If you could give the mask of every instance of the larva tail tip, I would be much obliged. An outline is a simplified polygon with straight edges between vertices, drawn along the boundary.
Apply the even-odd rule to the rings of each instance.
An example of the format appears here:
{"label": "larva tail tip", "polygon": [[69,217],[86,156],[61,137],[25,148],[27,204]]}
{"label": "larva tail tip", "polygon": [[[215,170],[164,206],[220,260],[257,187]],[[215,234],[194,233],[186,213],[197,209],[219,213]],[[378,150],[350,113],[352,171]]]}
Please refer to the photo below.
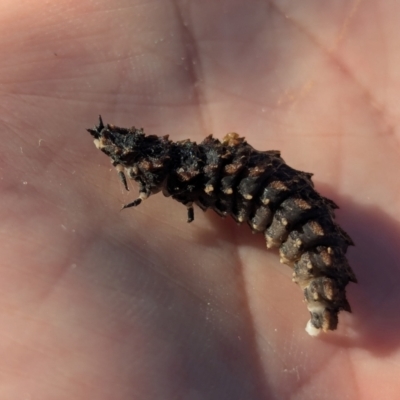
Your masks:
{"label": "larva tail tip", "polygon": [[307,323],[306,327],[305,329],[307,333],[311,336],[315,337],[319,335],[321,333],[321,329],[316,328],[312,323],[310,319]]}

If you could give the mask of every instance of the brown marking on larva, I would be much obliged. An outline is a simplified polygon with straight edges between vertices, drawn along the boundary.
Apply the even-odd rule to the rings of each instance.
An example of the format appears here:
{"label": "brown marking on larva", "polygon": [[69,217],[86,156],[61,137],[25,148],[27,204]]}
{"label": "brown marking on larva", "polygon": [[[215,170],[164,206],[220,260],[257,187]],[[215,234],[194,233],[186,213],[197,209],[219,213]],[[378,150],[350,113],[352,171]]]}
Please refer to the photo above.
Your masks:
{"label": "brown marking on larva", "polygon": [[266,242],[267,249],[268,248],[276,248],[280,246],[281,242],[282,241],[277,240],[266,234],[265,236]]}
{"label": "brown marking on larva", "polygon": [[238,146],[244,142],[245,140],[245,138],[240,137],[239,134],[235,133],[236,132],[233,132],[226,134],[222,140],[222,144],[226,146],[234,147]]}
{"label": "brown marking on larva", "polygon": [[323,262],[326,266],[330,266],[332,262],[332,258],[328,251],[327,250],[323,250],[320,254],[321,258]]}
{"label": "brown marking on larva", "polygon": [[266,170],[266,168],[254,167],[249,169],[249,176],[252,177],[257,177],[262,175]]}
{"label": "brown marking on larva", "polygon": [[242,167],[242,165],[240,164],[229,164],[225,166],[224,170],[227,175],[233,175],[237,173]]}
{"label": "brown marking on larva", "polygon": [[[180,145],[184,145],[188,143],[190,143],[190,139],[185,139],[175,142]],[[167,135],[168,137],[170,136],[168,135]]]}
{"label": "brown marking on larva", "polygon": [[233,194],[233,189],[231,188],[226,188],[228,189],[224,189],[223,192],[225,194],[229,195]]}
{"label": "brown marking on larva", "polygon": [[333,300],[334,296],[334,288],[331,280],[329,279],[330,280],[325,280],[323,284],[324,286],[324,291],[325,297],[329,300]]}
{"label": "brown marking on larva", "polygon": [[315,221],[311,221],[310,224],[312,230],[315,235],[320,236],[324,236],[324,231],[320,224],[319,223]]}
{"label": "brown marking on larva", "polygon": [[146,171],[151,171],[152,169],[152,162],[148,160],[142,160],[142,161],[138,163],[139,168]]}
{"label": "brown marking on larva", "polygon": [[94,138],[95,146],[110,157],[126,189],[126,175],[139,184],[139,197],[123,208],[135,207],[151,195],[160,192],[186,206],[188,223],[194,220],[193,204],[197,204],[202,210],[212,209],[222,217],[230,215],[239,223],[247,222],[254,232],[263,232],[268,248],[279,247],[280,260],[293,268],[293,280],[303,290],[310,316],[306,329],[310,335],[315,335],[322,331],[335,330],[338,323],[338,314],[341,310],[350,311],[350,306],[346,298],[346,287],[349,282],[357,282],[356,278],[345,256],[348,246],[353,245],[351,238],[334,220],[334,209],[338,208],[334,202],[321,196],[314,188],[311,178],[312,174],[296,170],[288,166],[280,156],[280,151],[257,151],[236,133],[228,133],[221,142],[210,135],[198,144],[187,139],[179,142],[170,141],[168,136],[159,137],[145,134],[143,130],[134,128],[126,129],[111,125],[104,125],[100,117],[99,126],[88,130]]}
{"label": "brown marking on larva", "polygon": [[269,185],[270,187],[280,191],[285,191],[289,190],[288,188],[283,182],[279,181],[272,181]]}
{"label": "brown marking on larva", "polygon": [[295,198],[294,201],[297,207],[301,209],[302,210],[307,210],[311,209],[311,205],[306,201],[303,199],[299,198]]}
{"label": "brown marking on larva", "polygon": [[204,172],[208,175],[212,174],[216,172],[218,168],[218,164],[209,164],[211,165],[206,165],[204,168]]}
{"label": "brown marking on larva", "polygon": [[208,194],[209,194],[214,191],[214,189],[213,185],[209,184],[207,186],[206,184],[204,191]]}
{"label": "brown marking on larva", "polygon": [[190,180],[199,174],[199,172],[194,170],[185,170],[182,168],[181,168],[177,170],[177,173],[181,181],[184,182],[190,181]]}
{"label": "brown marking on larva", "polygon": [[118,172],[123,172],[125,169],[122,165],[118,164],[119,165],[115,165],[117,166],[115,167]]}
{"label": "brown marking on larva", "polygon": [[298,249],[299,248],[301,247],[303,243],[302,243],[301,239],[296,239],[295,241],[295,245]]}
{"label": "brown marking on larva", "polygon": [[162,160],[156,160],[152,162],[152,170],[156,170],[164,167],[164,162],[163,164]]}

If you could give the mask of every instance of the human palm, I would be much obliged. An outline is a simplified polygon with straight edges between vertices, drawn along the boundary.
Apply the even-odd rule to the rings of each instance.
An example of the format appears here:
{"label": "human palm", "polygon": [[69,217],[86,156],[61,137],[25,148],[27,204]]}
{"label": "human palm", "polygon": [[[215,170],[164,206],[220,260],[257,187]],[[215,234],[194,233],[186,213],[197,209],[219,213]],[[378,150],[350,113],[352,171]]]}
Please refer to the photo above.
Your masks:
{"label": "human palm", "polygon": [[[7,0],[1,4],[1,115],[3,120],[1,170],[1,238],[2,246],[0,319],[1,323],[0,398],[63,399],[319,399],[396,398],[399,357],[398,283],[400,275],[395,249],[399,239],[398,126],[398,62],[396,41],[400,36],[396,7],[373,2],[258,2],[236,1],[146,2],[102,1],[14,2]],[[195,222],[186,225],[186,207],[158,195],[134,209],[119,211],[122,205],[136,198],[137,187],[126,193],[108,159],[95,149],[85,129],[94,125],[100,112],[107,124],[144,126],[146,133],[200,141],[211,132],[218,138],[233,130],[241,134],[258,150],[280,149],[289,166],[314,173],[317,190],[342,206],[336,217],[357,245],[349,250],[349,260],[360,282],[347,288],[353,314],[340,313],[338,331],[313,339],[303,331],[309,316],[298,287],[291,282],[291,268],[280,264],[276,251],[266,251],[262,235],[253,236],[248,228],[195,209]]]}

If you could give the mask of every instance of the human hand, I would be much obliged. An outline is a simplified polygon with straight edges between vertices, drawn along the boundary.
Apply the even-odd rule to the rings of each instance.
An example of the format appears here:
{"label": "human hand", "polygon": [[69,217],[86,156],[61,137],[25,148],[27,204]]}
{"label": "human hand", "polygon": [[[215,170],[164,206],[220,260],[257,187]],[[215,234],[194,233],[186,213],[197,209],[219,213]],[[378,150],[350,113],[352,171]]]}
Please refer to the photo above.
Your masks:
{"label": "human hand", "polygon": [[[398,216],[397,93],[397,37],[396,4],[335,2],[246,2],[241,0],[163,3],[64,1],[54,3],[5,1],[1,6],[2,32],[0,36],[3,137],[1,164],[2,207],[1,318],[1,394],[4,398],[77,399],[177,399],[394,398],[398,390],[398,292],[396,283],[400,276],[395,250],[399,235]],[[349,260],[360,282],[347,288],[353,314],[339,314],[339,330],[316,339],[309,337],[303,329],[309,317],[299,288],[291,282],[291,268],[280,264],[276,252],[266,251],[262,235],[253,236],[248,229],[195,208],[195,221],[187,226],[185,207],[160,195],[151,198],[137,208],[118,212],[121,205],[135,199],[135,188],[126,194],[107,158],[95,149],[86,129],[94,125],[100,112],[107,123],[143,126],[147,134],[170,135],[173,141],[188,138],[199,141],[211,133],[220,138],[230,131],[241,133],[257,150],[279,149],[290,167],[315,173],[316,189],[341,205],[336,217],[357,245],[349,250]]]}

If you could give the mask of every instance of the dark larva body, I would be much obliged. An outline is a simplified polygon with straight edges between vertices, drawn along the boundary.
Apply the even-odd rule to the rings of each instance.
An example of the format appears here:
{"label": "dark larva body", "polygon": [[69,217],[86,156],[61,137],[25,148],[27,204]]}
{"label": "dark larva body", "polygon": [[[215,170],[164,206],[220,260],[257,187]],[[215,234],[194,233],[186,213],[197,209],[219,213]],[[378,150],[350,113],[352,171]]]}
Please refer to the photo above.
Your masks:
{"label": "dark larva body", "polygon": [[303,291],[311,317],[306,329],[312,336],[322,331],[335,330],[338,323],[338,313],[342,310],[351,311],[346,296],[345,288],[349,281],[357,282],[345,256],[348,246],[353,244],[350,238],[334,220],[334,209],[338,207],[330,200],[323,197],[315,191],[310,174],[293,169],[286,164],[278,151],[257,151],[235,133],[229,134],[221,141],[208,136],[199,144],[189,141],[174,142],[165,137],[145,135],[143,130],[121,128],[111,125],[104,126],[101,118],[98,126],[88,130],[95,139],[96,146],[111,158],[126,188],[126,175],[139,183],[139,197],[123,208],[136,206],[149,196],[161,191],[166,196],[170,196],[188,207],[188,223],[194,219],[193,204],[197,204],[202,210],[211,209],[223,216],[232,216],[238,223],[247,222],[254,231],[264,233],[268,248],[279,247],[281,261],[293,267],[293,279]]}

